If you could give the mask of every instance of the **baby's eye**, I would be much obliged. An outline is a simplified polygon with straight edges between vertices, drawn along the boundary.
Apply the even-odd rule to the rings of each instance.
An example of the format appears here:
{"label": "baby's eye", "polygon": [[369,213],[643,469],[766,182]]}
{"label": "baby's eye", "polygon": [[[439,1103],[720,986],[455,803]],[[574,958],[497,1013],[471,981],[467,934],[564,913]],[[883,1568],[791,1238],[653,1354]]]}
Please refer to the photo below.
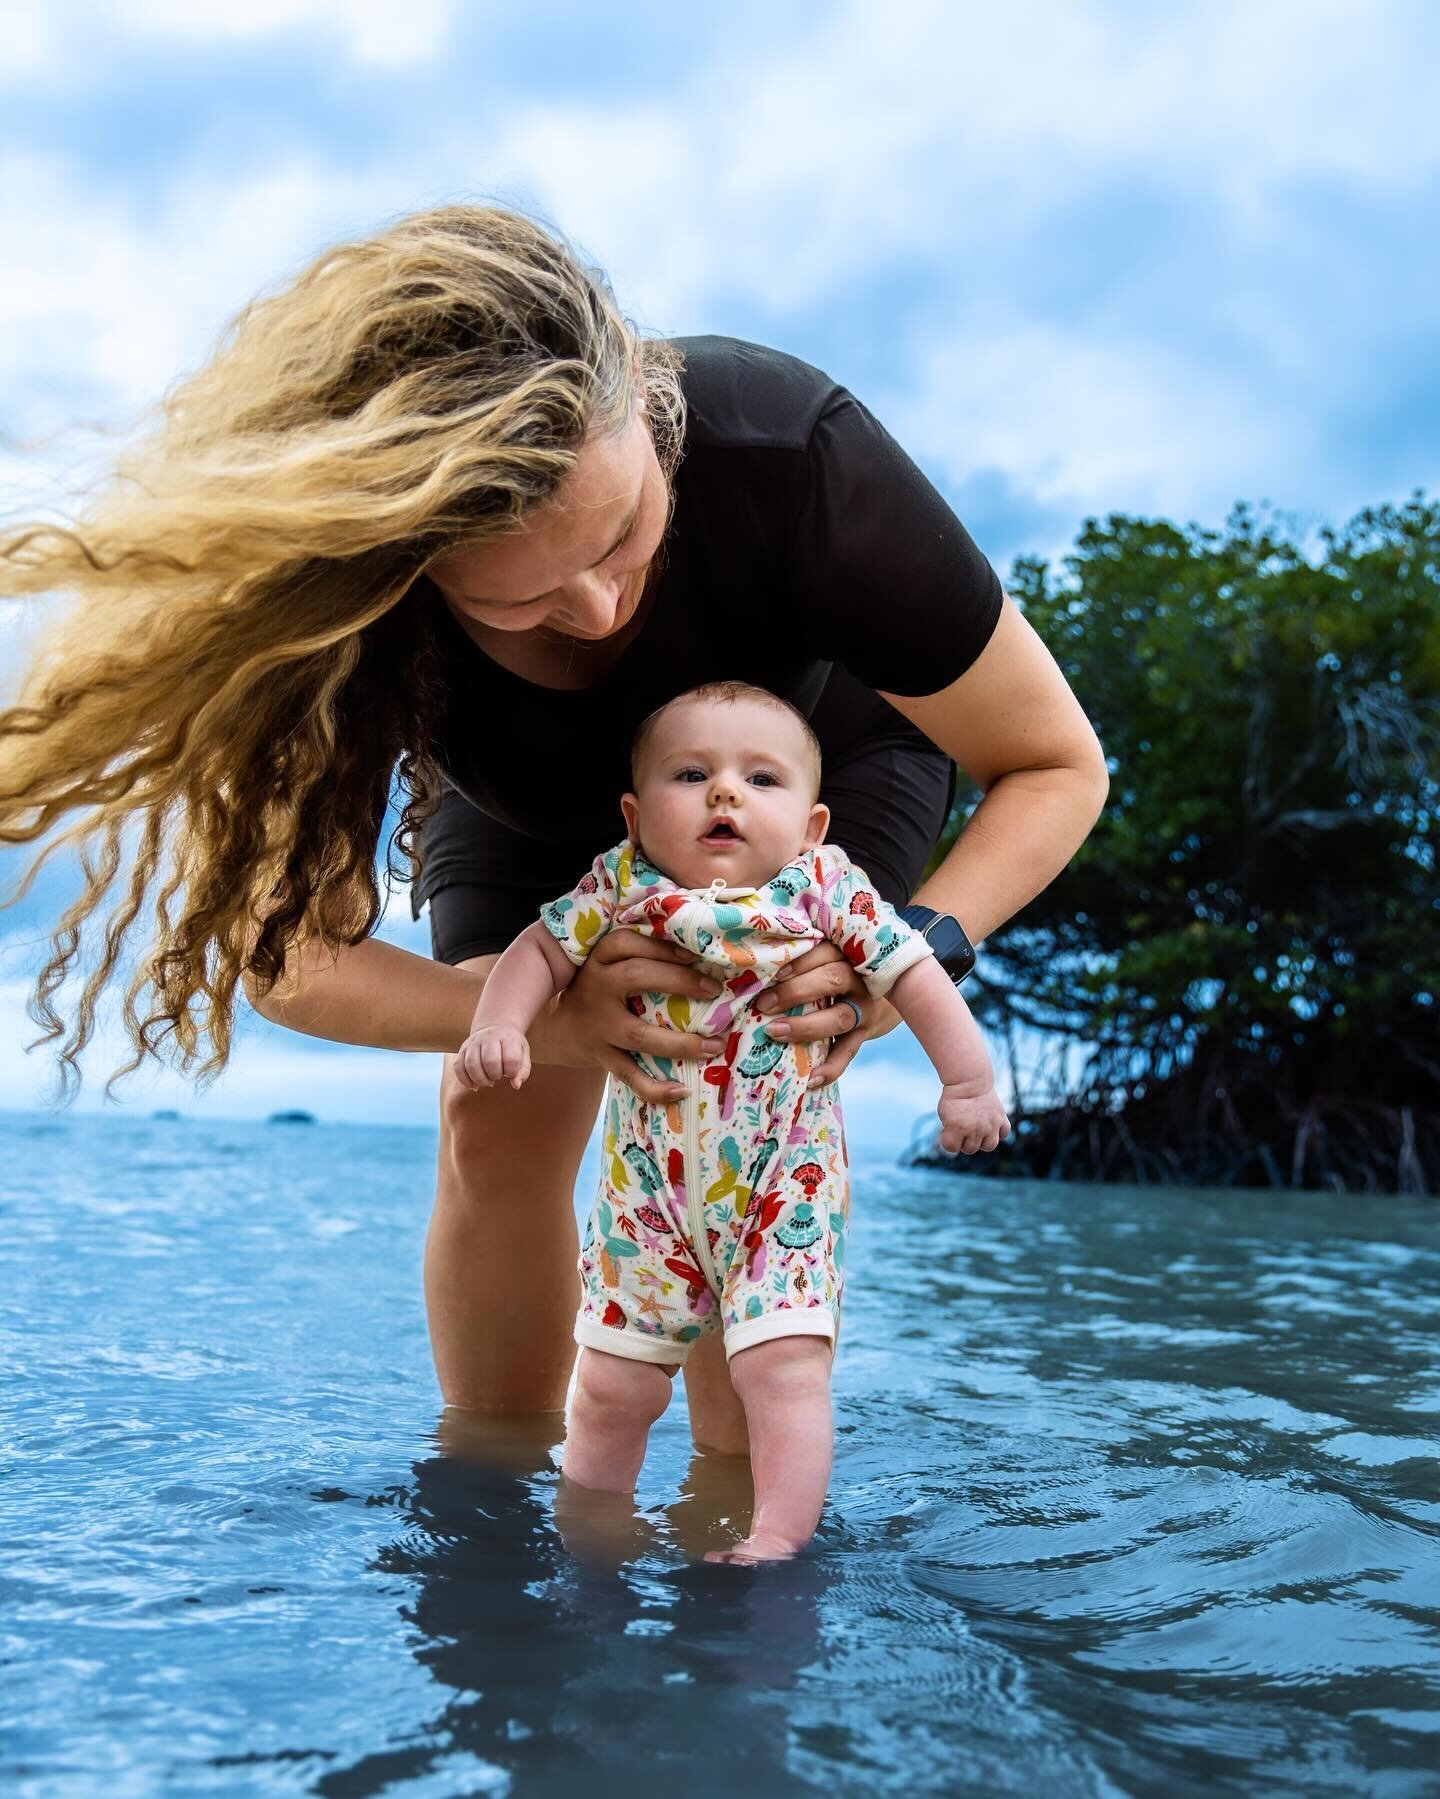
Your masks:
{"label": "baby's eye", "polygon": [[693,779],[703,781],[705,778],[703,770],[693,767],[687,767],[676,771],[675,780],[689,782]]}
{"label": "baby's eye", "polygon": [[753,773],[751,779],[756,782],[771,786],[780,784],[779,777],[769,770],[758,770]]}

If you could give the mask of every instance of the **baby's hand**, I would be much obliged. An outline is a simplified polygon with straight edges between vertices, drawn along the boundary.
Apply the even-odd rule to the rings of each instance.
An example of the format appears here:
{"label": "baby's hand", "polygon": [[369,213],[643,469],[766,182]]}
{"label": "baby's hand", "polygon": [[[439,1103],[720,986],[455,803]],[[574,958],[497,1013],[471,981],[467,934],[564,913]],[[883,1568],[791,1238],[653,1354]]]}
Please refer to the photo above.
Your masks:
{"label": "baby's hand", "polygon": [[529,1076],[532,1064],[525,1032],[510,1024],[483,1025],[472,1031],[456,1055],[454,1073],[460,1086],[469,1092],[484,1089],[508,1078],[512,1087],[518,1090]]}
{"label": "baby's hand", "polygon": [[980,1151],[993,1151],[1010,1132],[1010,1123],[993,1085],[986,1081],[971,1083],[952,1083],[944,1085],[938,1111],[941,1124],[941,1147],[950,1152],[970,1155]]}

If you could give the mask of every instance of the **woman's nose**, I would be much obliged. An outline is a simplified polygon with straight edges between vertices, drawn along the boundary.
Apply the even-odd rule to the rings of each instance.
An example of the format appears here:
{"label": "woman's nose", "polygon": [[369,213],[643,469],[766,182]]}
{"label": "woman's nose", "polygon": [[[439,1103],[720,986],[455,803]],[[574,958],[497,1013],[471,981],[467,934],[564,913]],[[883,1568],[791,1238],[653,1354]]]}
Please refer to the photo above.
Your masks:
{"label": "woman's nose", "polygon": [[613,625],[619,608],[622,582],[612,577],[588,576],[569,584],[565,590],[564,612],[570,623],[584,631],[602,635]]}

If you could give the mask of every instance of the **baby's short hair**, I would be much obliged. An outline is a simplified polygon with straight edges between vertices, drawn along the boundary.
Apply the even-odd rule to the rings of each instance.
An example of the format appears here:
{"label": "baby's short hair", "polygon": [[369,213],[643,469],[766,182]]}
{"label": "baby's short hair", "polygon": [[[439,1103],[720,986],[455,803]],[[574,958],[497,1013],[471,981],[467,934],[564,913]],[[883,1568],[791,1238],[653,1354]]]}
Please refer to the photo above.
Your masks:
{"label": "baby's short hair", "polygon": [[789,701],[767,689],[738,680],[719,680],[702,683],[674,697],[645,718],[634,733],[630,748],[631,785],[638,785],[640,767],[648,740],[661,719],[672,707],[692,701],[731,703],[747,700],[766,704],[788,715],[800,725],[812,776],[813,794],[818,795],[821,781],[822,755],[819,740],[804,713]]}

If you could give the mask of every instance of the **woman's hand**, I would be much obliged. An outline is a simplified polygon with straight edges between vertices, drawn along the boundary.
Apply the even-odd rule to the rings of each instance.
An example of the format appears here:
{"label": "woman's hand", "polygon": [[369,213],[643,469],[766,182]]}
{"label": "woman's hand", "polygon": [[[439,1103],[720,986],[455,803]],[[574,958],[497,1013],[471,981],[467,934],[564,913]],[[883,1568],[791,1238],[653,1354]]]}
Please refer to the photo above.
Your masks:
{"label": "woman's hand", "polygon": [[669,1029],[646,1022],[628,1007],[628,997],[647,992],[673,993],[696,999],[714,999],[724,988],[695,967],[691,952],[630,930],[616,930],[603,935],[558,1000],[538,1018],[529,1035],[534,1061],[564,1066],[602,1066],[647,1102],[658,1103],[685,1097],[685,1085],[652,1078],[634,1061],[632,1052],[673,1060],[703,1059],[720,1054],[724,1039]]}
{"label": "woman's hand", "polygon": [[[859,975],[832,942],[818,944],[790,963],[756,1003],[756,1009],[766,1020],[767,1033],[786,1042],[830,1042],[822,1061],[812,1069],[808,1083],[812,1088],[837,1080],[864,1042],[884,1036],[900,1022],[899,1013],[887,1001],[872,999]],[[813,1003],[818,1007],[800,1017],[773,1019],[793,1006]],[[853,997],[863,1009],[863,1026],[855,1029],[856,1009],[846,1002]]]}

